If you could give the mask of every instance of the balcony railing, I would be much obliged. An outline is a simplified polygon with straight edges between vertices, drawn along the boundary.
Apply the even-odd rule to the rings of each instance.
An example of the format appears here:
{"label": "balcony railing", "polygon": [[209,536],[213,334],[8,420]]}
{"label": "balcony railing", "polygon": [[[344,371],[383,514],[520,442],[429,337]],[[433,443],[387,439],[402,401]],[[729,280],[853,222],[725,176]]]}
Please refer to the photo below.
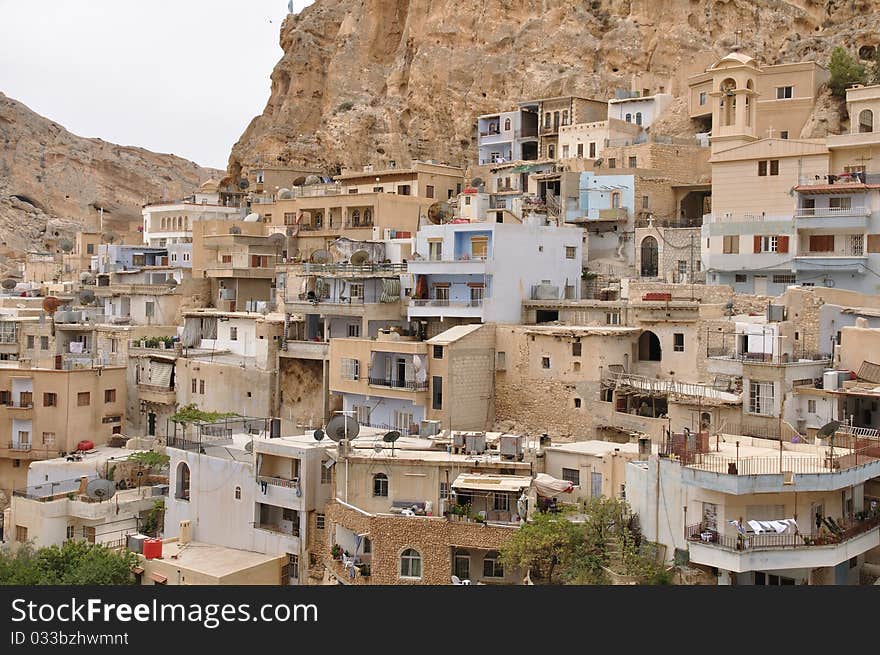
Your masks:
{"label": "balcony railing", "polygon": [[837,472],[877,461],[878,457],[868,453],[877,451],[869,446],[853,450],[846,449],[832,456],[829,452],[823,455],[811,455],[807,453],[796,457],[790,452],[781,456],[751,457],[743,457],[739,458],[719,453],[688,453],[688,468],[721,474],[742,476],[759,475],[779,475],[785,472],[791,472],[795,474],[820,474]]}
{"label": "balcony railing", "polygon": [[807,250],[798,252],[797,257],[814,257],[818,258],[837,257],[864,257],[866,254],[862,242],[860,241],[853,242],[849,241],[843,247],[828,251],[817,251]]}
{"label": "balcony railing", "polygon": [[407,263],[377,263],[356,265],[347,263],[321,264],[308,263],[303,263],[303,272],[308,273],[317,274],[321,273],[355,275],[374,273],[378,272],[401,273],[406,273],[407,269]]}
{"label": "balcony railing", "polygon": [[294,525],[289,531],[277,524],[265,523],[256,523],[256,527],[260,529],[296,537],[300,537],[300,533],[298,525]]}
{"label": "balcony railing", "polygon": [[462,301],[452,301],[444,299],[412,299],[410,305],[416,307],[450,307],[455,308],[478,307],[483,307],[483,299],[474,299]]}
{"label": "balcony railing", "polygon": [[33,409],[33,401],[26,402],[22,402],[10,401],[4,404],[7,408],[24,409]]}
{"label": "balcony railing", "polygon": [[419,382],[411,379],[402,380],[385,377],[381,377],[369,376],[369,385],[389,388],[402,389],[413,391],[426,391],[428,387],[427,381],[423,382]]}
{"label": "balcony railing", "polygon": [[687,526],[687,540],[739,551],[824,546],[839,544],[854,538],[880,526],[880,512],[860,520],[855,520],[838,525],[839,531],[813,535],[796,533],[790,534],[762,534],[750,533],[730,535],[706,528],[705,523]]}
{"label": "balcony railing", "polygon": [[299,485],[298,477],[292,480],[271,476],[257,476],[257,481],[260,483],[264,483],[268,485],[292,489],[296,489]]}
{"label": "balcony railing", "polygon": [[734,346],[707,347],[707,357],[715,359],[722,359],[738,361],[746,363],[758,363],[781,364],[795,363],[807,361],[814,362],[821,362],[830,360],[830,355],[806,352],[800,353],[771,353],[749,352],[738,352]]}
{"label": "balcony railing", "polygon": [[869,209],[863,206],[855,206],[853,207],[826,207],[804,208],[795,209],[795,218],[830,216],[866,216],[870,213]]}
{"label": "balcony railing", "polygon": [[31,451],[33,446],[31,443],[21,442],[17,442],[10,441],[8,444],[8,449],[14,451],[23,452],[27,452]]}

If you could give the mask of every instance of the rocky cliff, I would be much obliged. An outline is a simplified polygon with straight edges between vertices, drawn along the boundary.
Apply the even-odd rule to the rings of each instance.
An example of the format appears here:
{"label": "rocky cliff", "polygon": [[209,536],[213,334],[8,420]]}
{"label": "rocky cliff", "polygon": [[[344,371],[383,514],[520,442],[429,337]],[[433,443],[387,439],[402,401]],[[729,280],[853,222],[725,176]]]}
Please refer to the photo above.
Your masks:
{"label": "rocky cliff", "polygon": [[446,0],[319,0],[298,14],[287,16],[279,37],[284,54],[272,73],[271,96],[262,115],[253,120],[231,152],[230,173],[255,161],[321,164],[327,168],[395,160],[401,165],[418,158],[437,158],[456,163],[469,162],[475,154],[475,116],[510,107],[517,101],[564,94],[609,98],[616,89],[630,89],[633,74],[647,72],[655,81],[675,93],[682,93],[687,75],[698,73],[738,41],[744,51],[769,64],[810,59],[825,61],[833,45],[841,44],[865,55],[880,44],[880,2],[873,0],[477,0],[467,3]]}
{"label": "rocky cliff", "polygon": [[140,221],[142,203],[166,198],[178,198],[193,191],[200,182],[220,173],[176,156],[75,136],[56,123],[33,112],[23,104],[0,93],[0,251],[0,255],[14,258],[29,249],[52,249],[58,239],[72,236],[78,228],[98,228],[99,209],[104,208],[104,230],[122,233],[129,229],[130,223]]}

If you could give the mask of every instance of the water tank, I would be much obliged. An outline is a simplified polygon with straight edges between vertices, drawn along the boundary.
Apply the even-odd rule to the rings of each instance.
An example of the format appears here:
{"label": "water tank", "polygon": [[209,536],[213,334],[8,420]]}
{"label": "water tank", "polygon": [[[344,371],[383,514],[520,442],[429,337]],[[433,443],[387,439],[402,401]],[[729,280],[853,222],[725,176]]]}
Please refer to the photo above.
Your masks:
{"label": "water tank", "polygon": [[518,435],[501,435],[499,439],[499,446],[500,454],[503,459],[521,459],[522,455],[522,437]]}
{"label": "water tank", "polygon": [[839,378],[838,371],[834,370],[830,370],[823,373],[823,390],[837,390],[839,386]]}
{"label": "water tank", "polygon": [[128,549],[133,552],[138,553],[143,553],[144,542],[149,538],[145,535],[139,534],[128,535],[127,545]]}
{"label": "water tank", "polygon": [[81,440],[77,445],[77,450],[84,451],[88,451],[94,449],[94,442],[90,440]]}
{"label": "water tank", "polygon": [[465,436],[465,449],[467,454],[473,454],[477,455],[482,454],[486,451],[486,438],[485,434],[470,434]]}
{"label": "water tank", "polygon": [[161,539],[153,538],[145,540],[143,544],[143,554],[146,560],[160,558],[162,558],[162,549],[163,543]]}
{"label": "water tank", "polygon": [[181,520],[179,523],[178,543],[182,545],[187,544],[191,542],[191,524],[190,520]]}

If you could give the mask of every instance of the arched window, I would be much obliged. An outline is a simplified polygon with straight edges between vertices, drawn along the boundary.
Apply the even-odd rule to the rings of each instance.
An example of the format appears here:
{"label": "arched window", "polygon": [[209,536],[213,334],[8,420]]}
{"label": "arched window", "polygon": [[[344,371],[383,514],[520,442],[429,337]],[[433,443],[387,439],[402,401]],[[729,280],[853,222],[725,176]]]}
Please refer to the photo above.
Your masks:
{"label": "arched window", "polygon": [[511,128],[511,120],[507,117],[504,122],[504,131],[509,131]]}
{"label": "arched window", "polygon": [[655,333],[651,331],[645,331],[639,336],[638,347],[639,361],[661,361],[662,354],[662,350],[659,339]]}
{"label": "arched window", "polygon": [[498,551],[489,551],[485,556],[483,562],[483,577],[488,578],[504,578],[504,573],[503,566],[500,560]]}
{"label": "arched window", "polygon": [[351,219],[352,225],[356,226],[360,224],[360,211],[357,209],[353,209],[351,213]]}
{"label": "arched window", "polygon": [[555,152],[556,154],[555,145],[551,144],[549,145],[548,146],[548,158],[553,159],[555,158]]}
{"label": "arched window", "polygon": [[632,121],[632,114],[628,113],[625,116],[625,121],[629,123],[633,122]]}
{"label": "arched window", "polygon": [[858,129],[859,133],[868,133],[873,132],[873,112],[869,109],[864,109],[859,113],[858,122],[859,126]]}
{"label": "arched window", "polygon": [[382,473],[378,473],[373,476],[373,497],[388,497],[388,478],[386,474]]}
{"label": "arched window", "polygon": [[185,462],[181,462],[177,468],[176,476],[175,497],[177,499],[189,501],[190,497],[190,482],[191,482],[189,466]]}
{"label": "arched window", "polygon": [[711,424],[711,415],[707,412],[702,412],[700,419],[700,430],[703,431],[708,430]]}
{"label": "arched window", "polygon": [[652,236],[648,236],[641,242],[641,277],[656,277],[658,273],[658,241]]}
{"label": "arched window", "polygon": [[731,78],[727,78],[720,83],[720,90],[722,94],[721,99],[721,122],[722,126],[733,125],[735,117],[734,111],[735,109],[736,98],[735,91],[737,84],[735,80]]}
{"label": "arched window", "polygon": [[569,124],[568,123],[569,114],[568,110],[564,110],[562,113],[562,123],[560,123],[564,126]]}
{"label": "arched window", "polygon": [[638,125],[642,125],[642,113],[638,111],[635,115],[635,124]]}
{"label": "arched window", "polygon": [[365,209],[363,214],[364,224],[368,225],[372,224],[372,213],[371,209]]}
{"label": "arched window", "polygon": [[618,192],[612,192],[611,197],[611,204],[612,208],[619,208],[621,205],[621,194]]}
{"label": "arched window", "polygon": [[161,227],[161,231],[162,229],[164,231],[166,227],[166,217],[162,217],[160,223]]}
{"label": "arched window", "polygon": [[400,554],[400,577],[404,578],[421,579],[422,575],[422,560],[419,552],[411,548],[407,548]]}
{"label": "arched window", "polygon": [[236,486],[234,492],[234,497],[237,501],[241,499],[241,488],[240,486]]}

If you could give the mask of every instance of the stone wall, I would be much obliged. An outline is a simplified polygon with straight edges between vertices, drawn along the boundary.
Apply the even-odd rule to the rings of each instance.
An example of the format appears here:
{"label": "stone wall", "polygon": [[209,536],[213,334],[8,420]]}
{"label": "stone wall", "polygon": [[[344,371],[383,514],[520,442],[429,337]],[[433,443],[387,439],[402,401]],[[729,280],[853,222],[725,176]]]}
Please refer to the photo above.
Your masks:
{"label": "stone wall", "polygon": [[701,271],[700,249],[701,245],[701,228],[680,228],[648,227],[635,229],[635,238],[636,268],[641,273],[642,257],[642,243],[646,237],[650,236],[656,239],[658,247],[658,277],[671,282],[678,282],[680,278],[678,261],[684,261],[688,274],[693,270],[695,274],[693,280],[697,283],[705,283],[705,272]]}

